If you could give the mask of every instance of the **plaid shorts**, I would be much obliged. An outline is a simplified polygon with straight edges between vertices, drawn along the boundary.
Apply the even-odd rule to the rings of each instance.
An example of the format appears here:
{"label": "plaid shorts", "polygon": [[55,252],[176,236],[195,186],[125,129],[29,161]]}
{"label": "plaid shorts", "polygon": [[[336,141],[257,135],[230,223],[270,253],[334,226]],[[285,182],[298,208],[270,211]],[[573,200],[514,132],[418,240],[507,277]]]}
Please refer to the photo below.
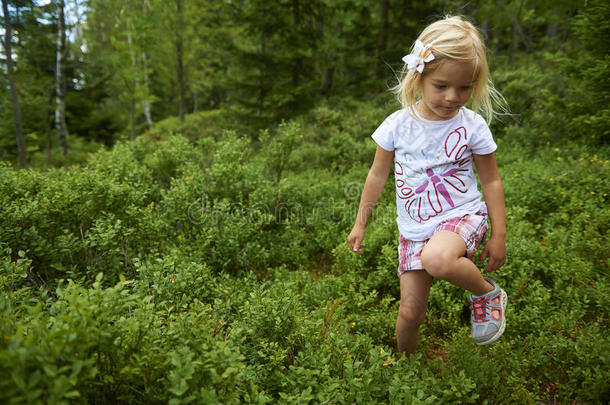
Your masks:
{"label": "plaid shorts", "polygon": [[[464,240],[466,244],[466,257],[472,260],[477,249],[484,240],[488,229],[487,218],[487,213],[479,212],[476,214],[468,214],[462,217],[451,218],[440,223],[433,233],[444,230],[454,232],[461,236]],[[424,269],[421,260],[421,254],[425,245],[430,240],[418,241],[407,240],[400,234],[398,252],[399,260],[399,264],[397,273],[399,277],[405,272]]]}

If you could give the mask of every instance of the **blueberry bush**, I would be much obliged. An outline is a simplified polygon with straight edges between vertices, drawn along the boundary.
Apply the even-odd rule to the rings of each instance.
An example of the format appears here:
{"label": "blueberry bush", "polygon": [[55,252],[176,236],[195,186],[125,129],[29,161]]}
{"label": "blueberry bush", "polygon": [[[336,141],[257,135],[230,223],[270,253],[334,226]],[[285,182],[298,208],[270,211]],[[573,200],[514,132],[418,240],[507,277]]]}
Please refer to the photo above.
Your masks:
{"label": "blueberry bush", "polygon": [[368,136],[394,106],[387,95],[364,102],[349,100],[322,103],[300,117],[254,134],[230,130],[196,137],[169,129],[173,123],[163,123],[152,132],[90,155],[85,164],[58,169],[25,171],[0,166],[0,310],[2,314],[0,351],[0,400],[4,403],[331,403],[604,403],[610,398],[608,324],[610,293],[608,289],[608,179],[610,175],[607,146],[576,140],[553,139],[542,135],[534,144],[524,144],[515,124],[506,125],[497,135],[499,164],[506,192],[508,231],[508,262],[495,276],[509,294],[507,330],[499,342],[487,348],[474,345],[469,336],[469,309],[464,291],[440,281],[434,282],[418,355],[406,359],[395,352],[394,322],[398,306],[395,210],[392,184],[387,185],[367,231],[365,256],[349,253],[345,239],[355,216],[359,194],[376,147]]}

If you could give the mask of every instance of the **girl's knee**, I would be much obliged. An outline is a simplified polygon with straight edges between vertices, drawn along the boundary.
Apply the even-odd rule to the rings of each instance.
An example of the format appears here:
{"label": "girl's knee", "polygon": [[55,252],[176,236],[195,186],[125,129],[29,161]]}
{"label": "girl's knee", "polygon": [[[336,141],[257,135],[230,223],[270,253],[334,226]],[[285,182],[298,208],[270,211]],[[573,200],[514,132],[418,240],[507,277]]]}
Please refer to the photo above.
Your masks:
{"label": "girl's knee", "polygon": [[401,303],[399,307],[398,316],[403,323],[413,326],[418,326],[425,320],[426,310],[427,306],[420,303],[410,302]]}
{"label": "girl's knee", "polygon": [[446,274],[450,272],[457,258],[449,252],[439,249],[424,249],[421,255],[422,264],[426,271],[435,278],[444,279]]}
{"label": "girl's knee", "polygon": [[457,262],[466,252],[466,246],[464,240],[456,233],[449,231],[440,231],[433,236],[425,246],[421,254],[422,265],[429,274],[436,278],[442,279],[446,279],[455,268]]}

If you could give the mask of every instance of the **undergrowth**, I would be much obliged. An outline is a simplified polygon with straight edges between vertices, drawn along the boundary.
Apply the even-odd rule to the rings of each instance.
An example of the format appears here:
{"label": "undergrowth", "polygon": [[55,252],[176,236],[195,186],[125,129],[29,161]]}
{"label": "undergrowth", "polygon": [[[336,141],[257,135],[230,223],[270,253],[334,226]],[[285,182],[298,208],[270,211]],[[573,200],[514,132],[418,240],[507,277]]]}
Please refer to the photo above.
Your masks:
{"label": "undergrowth", "polygon": [[418,355],[406,359],[395,353],[394,323],[398,305],[395,210],[392,182],[385,189],[367,231],[365,256],[353,255],[344,243],[357,209],[359,195],[376,147],[368,136],[393,108],[384,96],[369,102],[346,101],[343,105],[321,104],[308,114],[262,132],[224,131],[213,124],[203,137],[194,136],[198,126],[208,125],[202,117],[193,120],[183,136],[171,121],[158,126],[155,132],[92,154],[83,167],[22,171],[0,166],[0,310],[2,314],[0,350],[0,401],[10,403],[303,403],[603,403],[609,401],[608,284],[608,146],[590,146],[586,141],[544,138],[524,148],[522,128],[511,124],[498,133],[498,161],[506,192],[508,232],[508,263],[494,275],[508,293],[507,331],[499,342],[489,347],[478,347],[471,341],[466,293],[444,282],[434,282]]}

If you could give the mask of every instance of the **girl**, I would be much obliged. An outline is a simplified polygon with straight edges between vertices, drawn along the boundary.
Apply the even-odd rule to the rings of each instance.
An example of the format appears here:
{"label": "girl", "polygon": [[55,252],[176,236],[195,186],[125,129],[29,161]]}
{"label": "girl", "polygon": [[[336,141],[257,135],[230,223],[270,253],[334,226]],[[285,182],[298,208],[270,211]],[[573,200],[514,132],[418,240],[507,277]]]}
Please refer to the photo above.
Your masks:
{"label": "girl", "polygon": [[[488,77],[488,68],[483,41],[479,32],[472,24],[458,17],[449,17],[429,25],[421,34],[409,54],[404,57],[405,65],[399,84],[394,88],[403,108],[387,117],[372,136],[377,145],[374,161],[366,179],[355,224],[347,240],[353,252],[361,254],[366,222],[384,187],[392,164],[394,168],[398,217],[397,222],[400,233],[398,274],[401,294],[396,330],[398,352],[415,353],[419,338],[419,327],[425,316],[432,278],[448,281],[470,292],[472,337],[478,345],[490,344],[503,335],[507,294],[491,279],[483,276],[472,260],[475,251],[486,237],[488,215],[491,223],[491,235],[482,252],[481,262],[488,257],[485,273],[495,271],[504,264],[506,254],[504,193],[494,154],[497,147],[487,125],[493,115],[493,103],[503,106],[504,99],[494,88]],[[485,202],[481,198],[473,168],[473,162],[478,173]],[[472,95],[473,111],[465,107]],[[486,116],[487,122],[478,114],[479,110]]]}

